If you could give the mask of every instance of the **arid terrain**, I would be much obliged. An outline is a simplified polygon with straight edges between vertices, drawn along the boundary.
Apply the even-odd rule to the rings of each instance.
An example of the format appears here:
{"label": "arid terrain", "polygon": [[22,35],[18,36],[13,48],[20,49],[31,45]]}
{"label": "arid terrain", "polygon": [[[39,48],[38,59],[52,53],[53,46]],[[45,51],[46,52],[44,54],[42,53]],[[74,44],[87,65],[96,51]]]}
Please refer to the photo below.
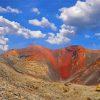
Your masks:
{"label": "arid terrain", "polygon": [[96,90],[96,85],[100,83],[100,51],[98,50],[90,50],[80,46],[71,46],[64,48],[63,48],[56,50],[50,50],[47,48],[37,45],[33,45],[26,48],[20,49],[16,49],[10,50],[0,55],[0,100],[100,100],[100,92]]}

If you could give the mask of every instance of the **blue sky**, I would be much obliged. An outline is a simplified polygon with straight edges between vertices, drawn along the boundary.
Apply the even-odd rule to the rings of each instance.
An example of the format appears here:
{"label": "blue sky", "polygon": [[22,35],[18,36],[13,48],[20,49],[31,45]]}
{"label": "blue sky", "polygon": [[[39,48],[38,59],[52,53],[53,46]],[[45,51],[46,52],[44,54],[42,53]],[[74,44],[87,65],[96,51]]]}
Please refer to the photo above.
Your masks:
{"label": "blue sky", "polygon": [[100,49],[100,29],[99,31],[100,23],[99,19],[100,17],[100,0],[48,0],[0,0],[0,27],[1,27],[0,31],[0,50],[5,51],[9,49],[16,48],[21,48],[34,44],[38,44],[47,47],[51,49],[55,49],[71,45],[79,45],[92,49]]}

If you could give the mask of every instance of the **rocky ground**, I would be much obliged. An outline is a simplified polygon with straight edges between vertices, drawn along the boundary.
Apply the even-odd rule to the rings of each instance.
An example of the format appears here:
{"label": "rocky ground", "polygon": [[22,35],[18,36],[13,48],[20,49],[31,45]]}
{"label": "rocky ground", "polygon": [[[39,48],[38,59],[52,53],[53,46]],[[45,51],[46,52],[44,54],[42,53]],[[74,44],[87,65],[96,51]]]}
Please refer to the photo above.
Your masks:
{"label": "rocky ground", "polygon": [[98,91],[96,91],[96,86],[89,86],[73,84],[69,83],[65,81],[59,81],[53,82],[53,81],[49,79],[48,70],[46,64],[38,63],[35,61],[26,61],[13,56],[6,56],[2,55],[4,56],[0,56],[0,100],[100,100],[100,92]]}
{"label": "rocky ground", "polygon": [[32,81],[26,80],[26,83],[19,83],[19,85],[16,81],[16,84],[11,83],[5,80],[0,77],[0,100],[100,100],[100,92],[98,92],[94,89],[97,87],[93,86],[84,86],[73,84],[65,83],[61,82],[63,83],[52,82],[54,83],[49,82],[37,81],[30,80]]}
{"label": "rocky ground", "polygon": [[5,80],[0,77],[0,100],[74,100],[72,99],[77,100],[100,100],[100,92],[97,92],[95,89],[97,88],[94,86],[85,86],[73,84],[71,84],[63,82],[51,82],[53,83],[49,82],[33,80],[25,80],[27,81],[23,80],[24,81],[26,82],[22,83],[19,82],[19,84],[14,82],[15,84],[9,82]]}

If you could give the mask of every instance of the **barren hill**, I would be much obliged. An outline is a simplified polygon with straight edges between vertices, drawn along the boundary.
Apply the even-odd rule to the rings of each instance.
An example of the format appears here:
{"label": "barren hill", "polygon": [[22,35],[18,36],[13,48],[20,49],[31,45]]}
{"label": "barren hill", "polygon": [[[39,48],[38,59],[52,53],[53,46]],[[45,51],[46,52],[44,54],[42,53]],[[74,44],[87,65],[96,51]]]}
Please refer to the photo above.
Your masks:
{"label": "barren hill", "polygon": [[[58,50],[50,50],[47,48],[41,46],[35,45],[33,45],[26,48],[20,49],[10,50],[0,55],[0,100],[74,100],[99,100],[100,98],[100,92],[95,91],[96,87],[96,84],[100,83],[100,51],[96,50],[89,50],[84,48],[80,46],[72,46],[64,48],[62,48]],[[92,86],[84,86],[86,85],[94,85]]]}
{"label": "barren hill", "polygon": [[[99,75],[100,57],[100,51],[98,50],[92,50],[86,49],[80,46],[71,46],[63,48],[56,50],[50,50],[47,48],[37,45],[33,45],[26,48],[14,50],[11,50],[1,55],[8,55],[8,60],[10,56],[13,56],[21,59],[22,60],[31,61],[29,62],[33,61],[37,63],[35,64],[41,64],[41,66],[47,66],[46,69],[48,73],[47,77],[48,76],[51,80],[65,80],[70,78],[70,77],[72,78],[71,81],[73,80],[74,83],[74,79],[77,84],[79,80],[80,82],[78,83],[88,84],[88,83],[94,84],[92,83],[94,82],[90,83],[92,82],[89,83],[89,79],[91,81],[93,81],[95,79],[95,81],[94,83],[99,83],[100,81],[99,77],[96,77],[97,76]],[[78,74],[79,76],[77,81],[76,78],[77,80],[76,76],[77,73],[83,73],[82,75]],[[95,77],[93,77],[89,78],[91,74]],[[84,79],[81,79],[85,77],[86,76],[84,75],[88,76]],[[98,74],[95,74],[95,72],[98,72]],[[88,78],[88,80],[88,82],[86,79]],[[88,71],[87,73],[85,72]],[[33,71],[32,73],[34,73]],[[96,75],[93,75],[94,74]]]}

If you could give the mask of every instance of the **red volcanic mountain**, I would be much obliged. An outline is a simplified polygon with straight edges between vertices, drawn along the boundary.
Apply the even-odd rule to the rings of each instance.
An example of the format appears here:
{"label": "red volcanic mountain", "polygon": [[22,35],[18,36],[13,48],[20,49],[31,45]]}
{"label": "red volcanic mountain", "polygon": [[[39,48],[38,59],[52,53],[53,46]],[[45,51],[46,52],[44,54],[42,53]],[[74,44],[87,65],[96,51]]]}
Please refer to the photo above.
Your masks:
{"label": "red volcanic mountain", "polygon": [[[93,50],[85,49],[84,47],[78,46],[71,46],[63,48],[56,50],[51,50],[47,48],[37,45],[33,45],[26,48],[14,50],[11,50],[6,53],[17,56],[22,59],[28,60],[29,61],[33,61],[33,60],[37,61],[41,63],[47,64],[49,71],[49,75],[52,80],[67,80],[71,82],[85,84],[91,84],[91,82],[95,84],[100,82],[100,51],[98,50]],[[95,83],[94,81],[95,79]]]}

